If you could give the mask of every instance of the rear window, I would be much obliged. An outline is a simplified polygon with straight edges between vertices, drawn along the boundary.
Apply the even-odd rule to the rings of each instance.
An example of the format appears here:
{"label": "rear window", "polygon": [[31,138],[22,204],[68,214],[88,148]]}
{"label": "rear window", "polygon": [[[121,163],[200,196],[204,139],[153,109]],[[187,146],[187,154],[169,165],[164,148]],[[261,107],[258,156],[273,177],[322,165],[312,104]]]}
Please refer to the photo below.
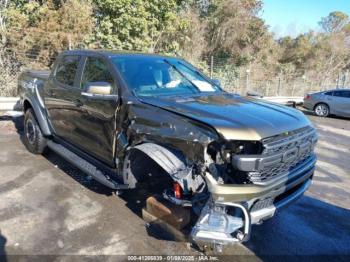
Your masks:
{"label": "rear window", "polygon": [[333,94],[333,92],[332,91],[324,93],[326,95],[332,96]]}
{"label": "rear window", "polygon": [[64,56],[59,62],[56,69],[55,76],[56,80],[61,83],[65,85],[72,86],[74,86],[74,82],[79,63],[80,57],[81,56]]}

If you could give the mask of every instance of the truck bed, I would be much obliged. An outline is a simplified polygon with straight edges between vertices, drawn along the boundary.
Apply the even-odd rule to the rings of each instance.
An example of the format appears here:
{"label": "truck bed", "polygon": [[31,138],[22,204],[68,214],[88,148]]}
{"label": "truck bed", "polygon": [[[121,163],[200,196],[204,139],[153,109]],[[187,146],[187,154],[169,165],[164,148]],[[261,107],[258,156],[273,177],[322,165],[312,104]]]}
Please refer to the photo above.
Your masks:
{"label": "truck bed", "polygon": [[38,87],[38,92],[42,94],[43,95],[42,91],[43,89],[44,84],[49,77],[50,73],[50,71],[44,70],[28,70],[21,73],[18,79],[18,96],[20,97],[21,101],[21,106],[23,102],[22,100],[27,92],[27,95],[32,96],[32,89],[33,91],[35,87]]}

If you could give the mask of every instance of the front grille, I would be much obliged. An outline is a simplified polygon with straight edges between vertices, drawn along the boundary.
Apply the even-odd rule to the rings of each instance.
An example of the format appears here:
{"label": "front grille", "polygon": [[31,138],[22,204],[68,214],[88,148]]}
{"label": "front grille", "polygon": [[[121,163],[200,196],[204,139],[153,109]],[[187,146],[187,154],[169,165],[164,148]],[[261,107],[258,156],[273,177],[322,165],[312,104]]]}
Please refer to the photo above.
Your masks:
{"label": "front grille", "polygon": [[305,142],[313,139],[316,135],[315,129],[309,126],[282,134],[268,138],[262,140],[263,145],[264,149],[262,153],[264,155],[270,155],[286,151],[287,150],[299,145]]}
{"label": "front grille", "polygon": [[[315,130],[311,127],[308,127],[263,140],[264,149],[262,155],[263,156],[283,155],[282,160],[276,163],[267,165],[260,170],[252,172],[248,172],[248,178],[252,183],[259,184],[266,183],[276,178],[286,176],[295,169],[307,162],[312,156],[313,148],[317,140],[317,136]],[[301,148],[306,148],[305,150],[301,150]]]}

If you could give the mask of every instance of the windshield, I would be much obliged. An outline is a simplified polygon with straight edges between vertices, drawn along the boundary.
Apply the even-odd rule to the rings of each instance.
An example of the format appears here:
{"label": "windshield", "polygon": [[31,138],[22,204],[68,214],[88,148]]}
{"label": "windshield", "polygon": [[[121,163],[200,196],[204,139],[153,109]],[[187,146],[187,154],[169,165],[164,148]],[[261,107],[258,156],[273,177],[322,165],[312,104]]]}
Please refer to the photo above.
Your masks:
{"label": "windshield", "polygon": [[128,56],[117,56],[112,58],[112,62],[118,69],[124,79],[135,95],[142,96],[176,95],[193,94],[205,92],[215,92],[220,91],[220,88],[209,81],[197,71],[188,66],[180,60],[159,58],[160,57]]}

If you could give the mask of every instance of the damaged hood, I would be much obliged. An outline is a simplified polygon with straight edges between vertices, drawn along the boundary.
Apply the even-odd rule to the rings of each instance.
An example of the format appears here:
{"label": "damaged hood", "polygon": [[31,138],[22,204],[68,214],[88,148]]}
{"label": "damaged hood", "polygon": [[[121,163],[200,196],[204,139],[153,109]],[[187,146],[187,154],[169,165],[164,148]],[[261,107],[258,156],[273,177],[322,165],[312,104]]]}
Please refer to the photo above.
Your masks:
{"label": "damaged hood", "polygon": [[226,93],[216,93],[207,95],[176,96],[170,97],[163,96],[157,97],[142,97],[141,101],[148,104],[176,113],[201,122],[212,127],[227,140],[258,140],[311,125],[310,121],[299,111],[295,109],[251,98],[244,98],[237,95]]}

